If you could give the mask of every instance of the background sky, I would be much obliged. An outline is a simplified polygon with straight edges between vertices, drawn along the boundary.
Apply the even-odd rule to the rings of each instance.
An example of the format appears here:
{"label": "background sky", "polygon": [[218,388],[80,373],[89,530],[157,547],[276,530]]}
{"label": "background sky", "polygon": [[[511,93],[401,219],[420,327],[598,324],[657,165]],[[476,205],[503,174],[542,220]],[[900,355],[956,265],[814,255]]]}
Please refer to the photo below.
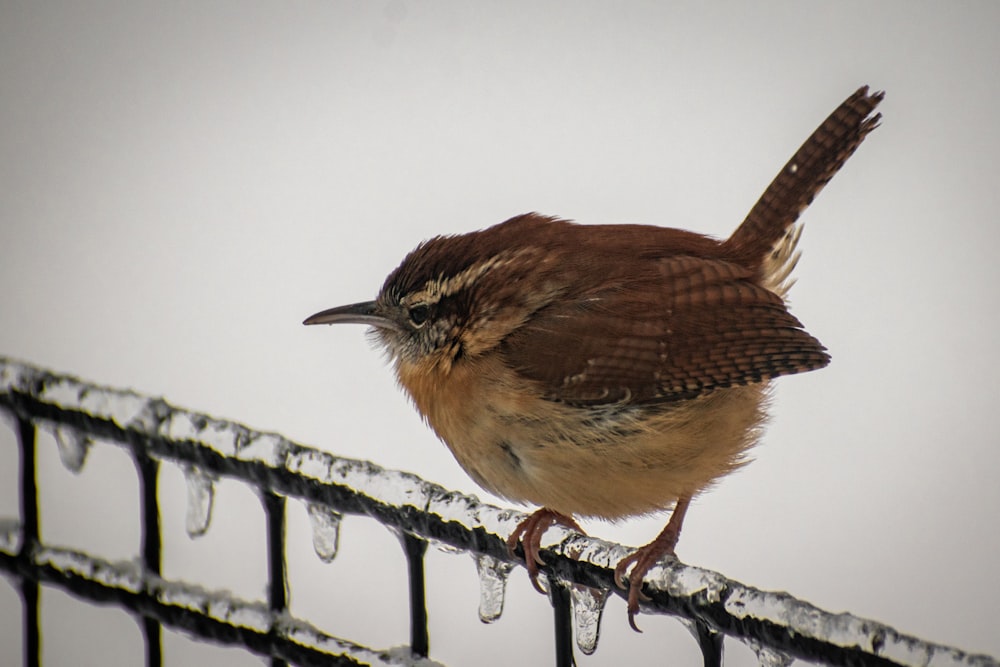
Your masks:
{"label": "background sky", "polygon": [[[360,327],[304,328],[300,321],[318,309],[373,298],[385,276],[422,238],[479,229],[531,210],[591,223],[638,222],[728,236],[790,155],[831,110],[862,83],[887,91],[883,123],[806,213],[792,310],[834,355],[828,369],[777,381],[772,422],[753,463],[695,501],[678,550],[682,559],[763,589],[785,590],[831,611],[847,611],[971,651],[1000,655],[1000,577],[997,566],[1000,450],[995,417],[1000,390],[997,154],[1000,150],[997,3],[467,3],[463,2],[0,3],[0,353],[108,385],[127,387],[347,456],[367,458],[470,493],[480,493],[406,402]],[[408,638],[404,560],[396,539],[371,519],[346,518],[337,561],[322,566],[312,552],[304,508],[289,504],[292,611],[333,634],[378,647],[403,644]],[[486,627],[477,620],[477,580],[471,557],[431,551],[428,558],[432,655],[446,664],[545,664],[553,654],[550,604],[515,570],[502,620]],[[114,559],[132,559],[138,550],[137,481],[127,455],[113,447],[96,447],[78,477],[60,467],[50,438],[40,450],[43,538]],[[211,530],[193,542],[184,534],[184,476],[168,464],[161,475],[166,574],[259,599],[264,587],[263,519],[255,495],[237,482],[220,482]],[[44,652],[49,664],[138,665],[143,651],[136,624],[119,610],[89,607],[48,589],[42,595]],[[600,648],[580,665],[698,661],[696,645],[673,618],[640,618],[643,636],[628,630],[622,600],[608,603]],[[165,633],[166,664],[260,664],[256,657]],[[19,661],[20,606],[13,585],[0,582],[0,664]],[[0,516],[17,515],[16,447],[0,426]],[[667,517],[613,524],[587,523],[591,534],[638,546],[652,539]],[[731,664],[750,664],[750,651],[730,643]]]}

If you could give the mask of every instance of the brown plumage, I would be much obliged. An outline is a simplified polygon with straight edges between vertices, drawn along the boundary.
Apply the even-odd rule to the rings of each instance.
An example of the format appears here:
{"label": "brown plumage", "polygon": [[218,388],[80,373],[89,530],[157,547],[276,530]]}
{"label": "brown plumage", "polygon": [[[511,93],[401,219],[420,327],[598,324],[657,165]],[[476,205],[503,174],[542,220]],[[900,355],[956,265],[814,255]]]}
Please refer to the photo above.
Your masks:
{"label": "brown plumage", "polygon": [[637,225],[579,225],[532,212],[479,232],[431,239],[410,253],[388,277],[375,301],[326,310],[307,319],[306,324],[353,322],[369,323],[393,360],[398,379],[424,417],[475,481],[498,496],[542,507],[510,536],[510,548],[522,544],[529,573],[536,584],[542,533],[555,522],[578,528],[572,515],[617,519],[675,507],[661,536],[618,565],[615,576],[622,585],[629,566],[629,620],[634,626],[643,574],[663,555],[672,554],[690,499],[745,461],[745,452],[759,440],[770,378],[821,368],[830,361],[825,349],[788,311],[784,299],[796,261],[797,218],[880,120],[871,114],[883,97],[862,88],[847,99],[813,134],[777,176],[733,235],[724,242],[683,230]]}

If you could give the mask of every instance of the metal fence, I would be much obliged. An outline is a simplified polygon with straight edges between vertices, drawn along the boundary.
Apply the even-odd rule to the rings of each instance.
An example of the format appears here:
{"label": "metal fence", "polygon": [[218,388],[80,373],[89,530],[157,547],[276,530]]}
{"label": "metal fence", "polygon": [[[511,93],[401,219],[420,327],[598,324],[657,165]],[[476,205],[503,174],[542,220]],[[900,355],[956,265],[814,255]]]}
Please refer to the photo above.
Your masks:
{"label": "metal fence", "polygon": [[[0,407],[11,414],[20,450],[20,517],[0,517],[0,571],[15,581],[21,595],[25,665],[40,665],[39,587],[44,583],[87,600],[118,605],[136,616],[143,630],[147,666],[162,665],[162,627],[176,628],[210,641],[237,645],[269,659],[272,665],[413,665],[430,661],[423,559],[429,541],[474,554],[483,592],[479,613],[485,621],[499,615],[508,573],[518,564],[508,555],[504,540],[524,514],[492,506],[402,472],[387,470],[367,461],[343,458],[294,443],[277,434],[257,432],[239,424],[173,407],[161,399],[92,384],[0,357]],[[753,647],[762,665],[787,665],[793,658],[829,665],[876,665],[1000,667],[995,657],[971,654],[900,633],[887,625],[846,614],[831,614],[783,593],[760,591],[707,570],[674,562],[655,568],[646,579],[643,613],[674,615],[687,625],[700,646],[705,665],[721,665],[724,637],[735,638]],[[305,501],[313,524],[315,549],[321,557],[334,557],[339,520],[345,513],[368,516],[398,533],[408,559],[411,639],[407,649],[377,650],[330,635],[289,614],[285,564],[285,499]],[[159,469],[164,462],[184,467],[189,490],[188,529],[193,535],[207,527],[214,478],[231,477],[255,488],[261,498],[266,526],[269,583],[266,602],[247,601],[161,576],[162,547],[157,488]],[[77,551],[46,544],[40,540],[36,462],[37,432],[38,428],[53,428],[64,464],[81,466],[89,445],[110,442],[129,450],[140,480],[141,552],[135,560],[117,564]],[[544,550],[546,579],[552,604],[557,665],[574,665],[574,649],[589,653],[596,648],[601,611],[609,594],[623,594],[613,584],[613,567],[630,548],[564,531],[560,542]]]}

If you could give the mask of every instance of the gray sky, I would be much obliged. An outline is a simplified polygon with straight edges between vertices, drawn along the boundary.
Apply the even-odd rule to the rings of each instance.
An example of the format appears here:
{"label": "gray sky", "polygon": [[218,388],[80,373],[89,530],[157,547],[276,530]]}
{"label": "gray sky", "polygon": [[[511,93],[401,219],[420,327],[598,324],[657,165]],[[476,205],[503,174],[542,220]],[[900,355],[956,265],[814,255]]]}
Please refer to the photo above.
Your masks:
{"label": "gray sky", "polygon": [[[366,458],[475,494],[478,490],[410,407],[359,327],[303,328],[300,320],[321,308],[371,298],[405,253],[425,237],[478,229],[532,209],[589,223],[640,222],[727,236],[792,152],[839,102],[863,83],[888,91],[880,127],[808,210],[792,310],[834,355],[828,369],[778,381],[771,424],[753,463],[695,501],[678,551],[682,559],[765,589],[785,590],[832,611],[848,610],[969,651],[1000,654],[1000,577],[997,573],[1000,443],[991,415],[1000,394],[1000,355],[994,342],[998,305],[996,156],[1000,151],[999,5],[992,3],[473,3],[6,3],[0,5],[0,285],[0,353],[107,384],[128,387],[348,456]],[[293,612],[338,635],[383,648],[406,642],[405,571],[396,539],[369,519],[346,519],[337,561],[322,566],[312,553],[303,507],[291,503],[289,538]],[[512,576],[504,618],[489,627],[478,622],[476,573],[470,557],[432,552],[429,561],[432,655],[450,665],[549,661],[551,609],[518,569]],[[43,537],[112,558],[132,558],[139,544],[135,476],[127,457],[115,448],[97,447],[80,477],[66,472],[42,440]],[[190,542],[184,533],[184,478],[168,465],[163,473],[165,573],[252,598],[263,594],[262,520],[254,494],[235,482],[220,483],[213,525],[205,537]],[[52,664],[137,664],[140,638],[128,616],[43,594],[45,655]],[[695,644],[672,618],[640,618],[645,635],[629,632],[621,600],[609,602],[599,651],[580,665],[695,659]],[[166,657],[172,663],[257,664],[257,659],[167,634]],[[631,544],[646,543],[666,519],[588,525],[591,534]],[[17,514],[13,438],[3,432],[0,449],[0,516]],[[17,622],[0,622],[0,662],[17,659]],[[19,618],[15,589],[0,582],[0,619]],[[352,601],[376,567],[375,602]],[[749,664],[749,651],[732,645],[732,664]]]}

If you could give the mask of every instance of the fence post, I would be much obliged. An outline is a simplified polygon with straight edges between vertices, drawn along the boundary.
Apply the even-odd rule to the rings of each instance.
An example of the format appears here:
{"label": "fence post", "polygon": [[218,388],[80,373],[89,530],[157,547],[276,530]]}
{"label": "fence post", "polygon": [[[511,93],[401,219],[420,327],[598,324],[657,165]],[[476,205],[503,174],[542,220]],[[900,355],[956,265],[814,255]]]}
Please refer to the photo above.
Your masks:
{"label": "fence post", "polygon": [[427,548],[427,542],[409,533],[404,532],[402,539],[407,560],[410,589],[411,633],[410,643],[412,653],[420,657],[427,657],[429,653],[429,643],[428,620],[426,605],[424,558]]}
{"label": "fence post", "polygon": [[704,667],[721,667],[723,663],[723,643],[724,637],[722,634],[711,629],[708,625],[701,621],[695,621],[693,630],[703,655],[704,663]]}
{"label": "fence post", "polygon": [[[268,586],[268,605],[272,613],[281,613],[287,609],[288,601],[287,579],[285,565],[285,498],[265,489],[261,495],[266,517],[266,531],[269,581]],[[271,657],[271,667],[286,667],[287,661],[277,657]]]}
{"label": "fence post", "polygon": [[553,609],[553,620],[555,633],[556,667],[572,667],[575,663],[573,647],[573,639],[571,603],[570,594],[568,586],[560,584],[553,575],[549,579],[550,598]]}
{"label": "fence post", "polygon": [[[162,564],[162,541],[158,500],[158,480],[159,462],[148,455],[142,446],[134,446],[132,451],[134,462],[140,477],[141,547],[141,559],[147,573],[160,576]],[[155,618],[148,616],[141,616],[141,622],[146,650],[146,667],[160,667],[162,663],[162,626]]]}
{"label": "fence post", "polygon": [[[20,469],[21,541],[18,558],[25,570],[29,572],[33,564],[34,553],[39,543],[39,515],[36,464],[36,428],[29,419],[18,417],[17,422],[20,453]],[[39,599],[40,585],[38,581],[27,577],[22,577],[20,585],[23,602],[24,644],[24,664],[29,667],[38,667],[41,663],[41,654],[39,620]]]}

